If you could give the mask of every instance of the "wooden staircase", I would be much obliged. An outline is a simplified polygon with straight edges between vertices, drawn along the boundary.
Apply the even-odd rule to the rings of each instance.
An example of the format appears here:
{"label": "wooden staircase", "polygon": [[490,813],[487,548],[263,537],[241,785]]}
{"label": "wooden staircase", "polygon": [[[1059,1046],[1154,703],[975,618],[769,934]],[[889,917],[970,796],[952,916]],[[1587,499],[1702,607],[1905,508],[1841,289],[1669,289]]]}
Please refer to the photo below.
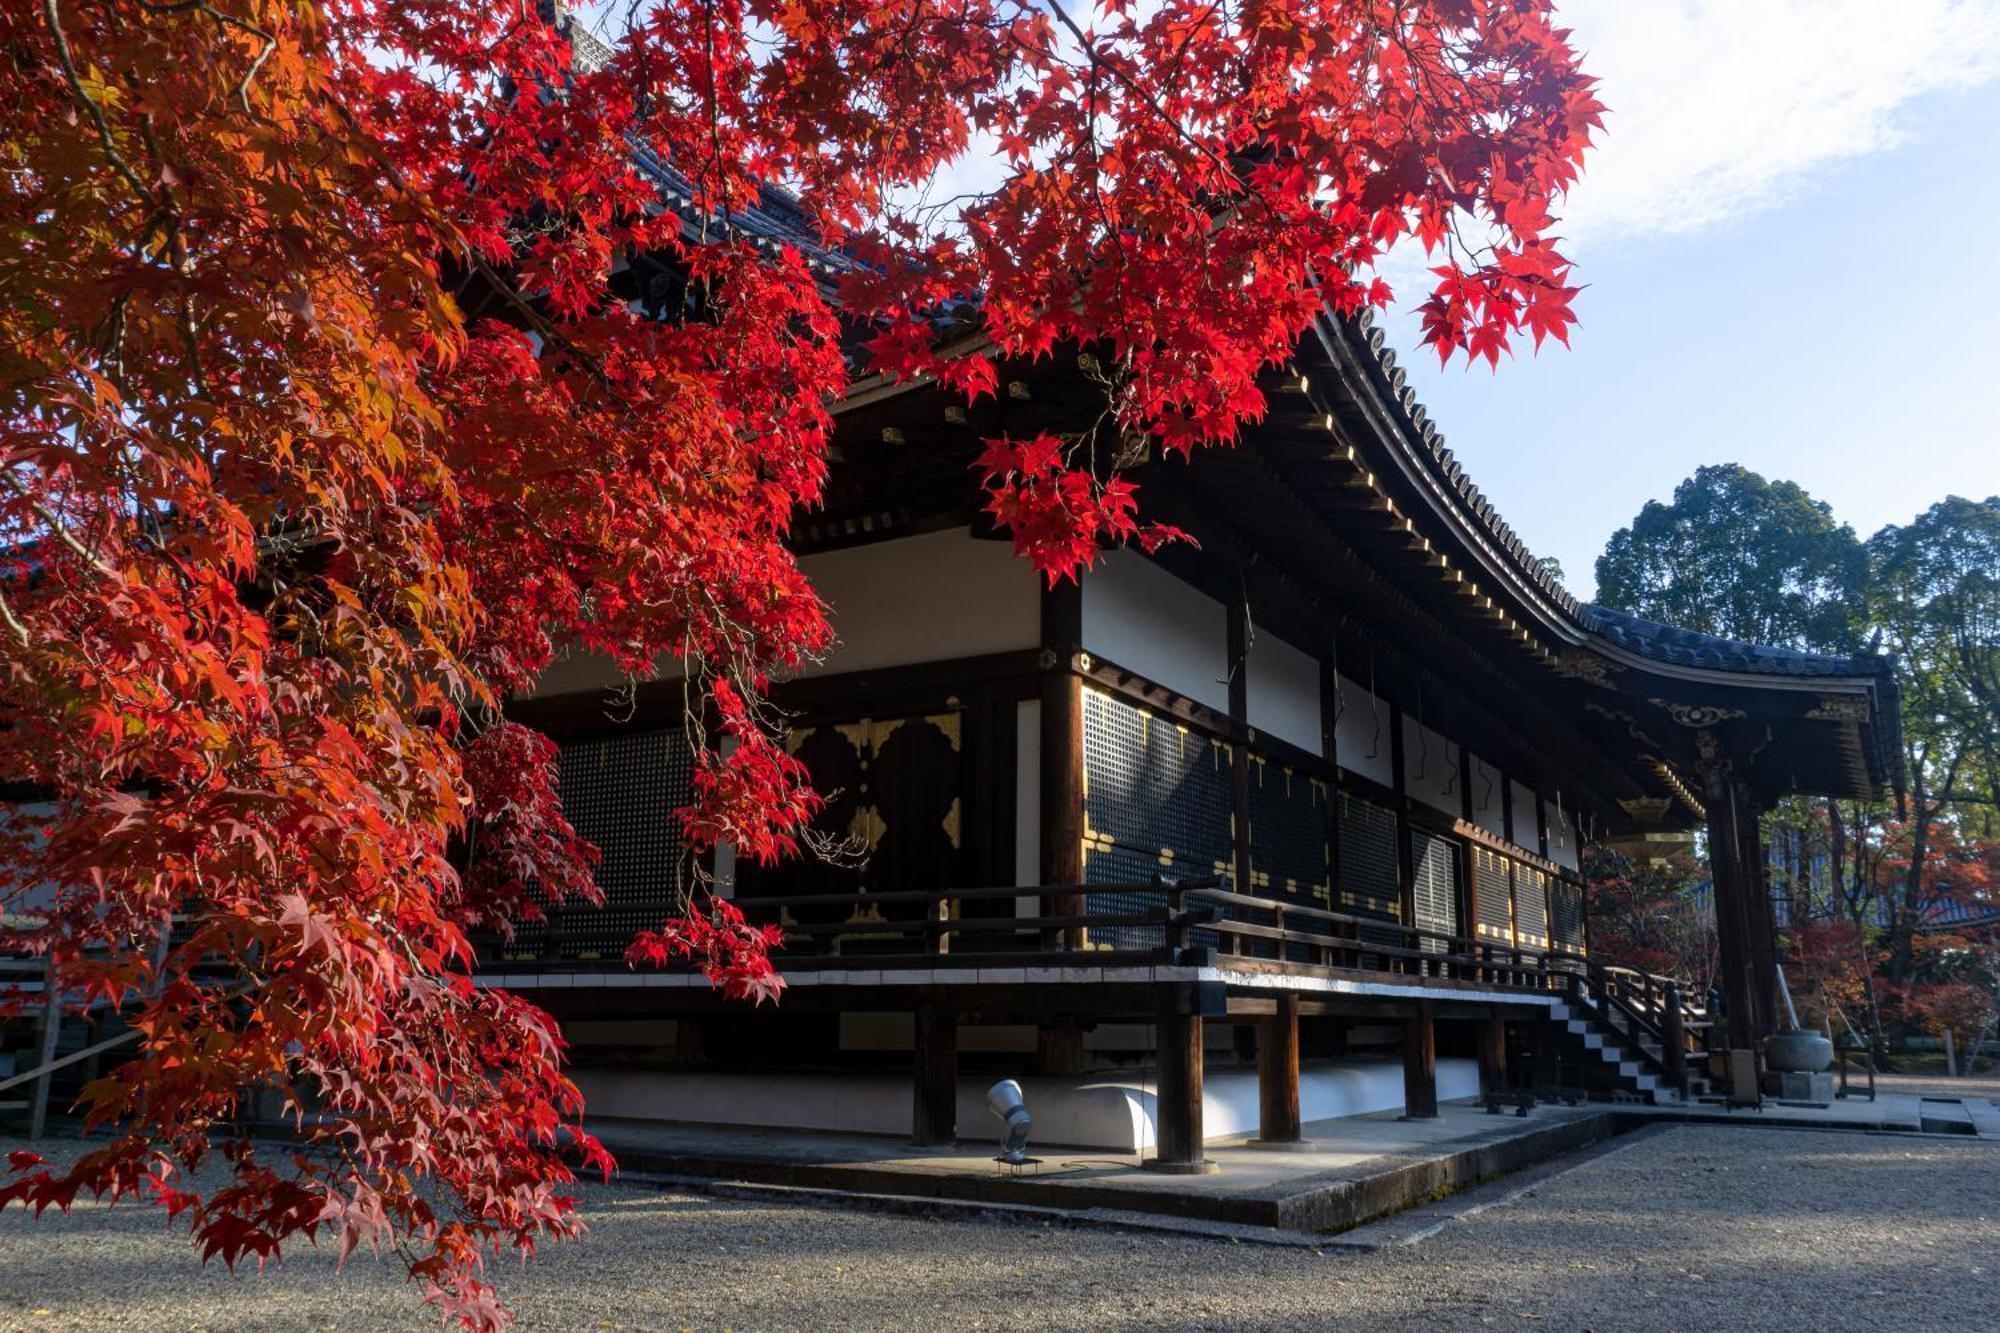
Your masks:
{"label": "wooden staircase", "polygon": [[1579,1053],[1588,1086],[1662,1105],[1681,1104],[1710,1094],[1706,1055],[1710,1018],[1704,1009],[1689,1002],[1689,990],[1676,981],[1629,969],[1591,964],[1585,972],[1574,974],[1567,992],[1550,1013],[1574,1054]]}

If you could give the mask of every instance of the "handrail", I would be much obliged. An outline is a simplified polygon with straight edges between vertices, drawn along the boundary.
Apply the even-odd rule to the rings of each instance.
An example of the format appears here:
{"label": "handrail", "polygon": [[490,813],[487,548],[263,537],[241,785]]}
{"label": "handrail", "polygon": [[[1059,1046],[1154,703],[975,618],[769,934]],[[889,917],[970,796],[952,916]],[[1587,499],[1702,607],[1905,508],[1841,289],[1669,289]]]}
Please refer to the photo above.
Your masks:
{"label": "handrail", "polygon": [[[754,921],[776,924],[800,947],[787,961],[809,967],[828,957],[851,958],[872,968],[996,959],[1103,962],[1114,956],[1183,965],[1206,964],[1218,954],[1249,960],[1285,961],[1334,970],[1467,980],[1497,987],[1548,990],[1572,985],[1578,960],[1405,923],[1393,917],[1345,912],[1224,890],[1218,875],[1180,881],[1163,875],[1146,880],[1104,884],[1061,884],[747,897],[732,901]],[[961,904],[1037,900],[1043,909],[1036,915],[964,915]],[[1088,910],[1092,896],[1158,894],[1160,901]],[[1081,931],[1158,931],[1154,939],[1095,941],[1086,948]],[[496,958],[488,965],[495,970],[534,960]],[[808,919],[778,921],[793,911]]]}
{"label": "handrail", "polygon": [[[1673,978],[1663,978],[1640,969],[1593,962],[1586,968],[1586,983],[1597,997],[1606,1023],[1617,1032],[1619,1016],[1625,1020],[1623,1033],[1630,1053],[1668,1078],[1686,1098],[1690,1087],[1689,1056],[1703,1051],[1703,1035],[1710,1026],[1705,1008],[1696,1007],[1689,998],[1692,991]],[[1656,1056],[1641,1037],[1650,1036],[1660,1049]]]}

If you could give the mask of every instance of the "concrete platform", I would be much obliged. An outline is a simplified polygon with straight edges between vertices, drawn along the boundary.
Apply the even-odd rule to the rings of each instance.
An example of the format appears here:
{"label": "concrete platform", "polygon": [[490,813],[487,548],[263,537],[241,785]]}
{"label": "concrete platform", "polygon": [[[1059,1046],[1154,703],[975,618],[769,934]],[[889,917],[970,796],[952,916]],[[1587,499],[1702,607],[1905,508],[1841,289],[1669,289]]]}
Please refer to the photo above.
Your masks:
{"label": "concrete platform", "polygon": [[1277,1152],[1242,1143],[1209,1143],[1207,1155],[1220,1169],[1211,1175],[1160,1175],[1142,1170],[1136,1155],[1032,1148],[1043,1160],[1039,1168],[1016,1174],[994,1163],[992,1143],[973,1143],[950,1151],[918,1150],[892,1138],[594,1120],[591,1125],[629,1172],[896,1197],[1163,1216],[1306,1233],[1336,1233],[1607,1138],[1614,1132],[1616,1112],[1605,1107],[1538,1107],[1526,1117],[1488,1115],[1474,1106],[1446,1105],[1436,1121],[1403,1121],[1389,1113],[1309,1123],[1306,1148]]}
{"label": "concrete platform", "polygon": [[1956,1133],[2000,1143],[2000,1117],[1992,1116],[1984,1101],[1931,1098],[1884,1091],[1872,1102],[1864,1096],[1839,1099],[1826,1106],[1806,1105],[1767,1100],[1761,1109],[1702,1102],[1656,1106],[1620,1106],[1620,1113],[1648,1121],[1759,1125],[1777,1127],[1919,1133]]}

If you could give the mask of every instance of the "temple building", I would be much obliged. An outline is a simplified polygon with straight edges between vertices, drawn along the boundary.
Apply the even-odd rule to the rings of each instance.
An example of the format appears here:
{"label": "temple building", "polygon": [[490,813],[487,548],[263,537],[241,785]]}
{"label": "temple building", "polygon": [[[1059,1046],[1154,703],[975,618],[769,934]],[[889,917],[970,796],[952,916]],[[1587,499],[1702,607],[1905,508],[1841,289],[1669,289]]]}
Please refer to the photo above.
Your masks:
{"label": "temple building", "polygon": [[[1267,385],[1272,410],[1234,446],[1163,459],[1137,447],[1101,461],[1137,482],[1146,512],[1195,538],[1149,555],[1114,549],[1077,581],[1047,586],[986,520],[971,463],[985,437],[1081,430],[1100,410],[1084,353],[1002,366],[1002,392],[971,407],[933,383],[861,380],[840,406],[827,506],[799,518],[794,547],[831,610],[839,642],[821,664],[774,690],[793,722],[789,742],[828,799],[820,824],[852,854],[752,868],[722,849],[707,868],[753,920],[783,924],[783,1003],[756,1009],[718,998],[698,975],[633,972],[620,957],[630,935],[672,911],[689,865],[666,813],[688,796],[680,683],[661,679],[610,708],[602,663],[564,659],[513,712],[560,740],[566,812],[602,850],[603,906],[566,908],[488,956],[486,981],[522,990],[562,1020],[596,1114],[894,1133],[947,1143],[996,1076],[1028,1083],[1042,1139],[1142,1151],[1164,1170],[1201,1170],[1205,1139],[1297,1139],[1303,1121],[1528,1087],[1664,1100],[1701,1094],[1775,1025],[1774,921],[1757,816],[1788,792],[1875,798],[1898,772],[1897,694],[1888,658],[1818,656],[1710,638],[1579,603],[1532,557],[1456,462],[1375,328],[1326,315]],[[1705,831],[1723,950],[1723,1003],[1592,961],[1578,849],[1589,839],[1640,847]],[[635,272],[635,299],[658,299],[660,282]],[[785,231],[779,200],[750,221]]]}

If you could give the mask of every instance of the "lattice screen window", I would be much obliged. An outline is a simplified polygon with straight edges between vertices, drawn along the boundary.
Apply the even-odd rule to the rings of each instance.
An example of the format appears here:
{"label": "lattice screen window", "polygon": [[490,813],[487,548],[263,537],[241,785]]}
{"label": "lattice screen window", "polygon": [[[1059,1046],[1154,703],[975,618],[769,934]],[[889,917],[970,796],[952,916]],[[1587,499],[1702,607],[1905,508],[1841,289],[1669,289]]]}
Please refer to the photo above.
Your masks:
{"label": "lattice screen window", "polygon": [[1397,817],[1391,809],[1344,791],[1340,797],[1338,911],[1399,917]]}
{"label": "lattice screen window", "polygon": [[1250,838],[1253,882],[1249,891],[1258,896],[1325,907],[1332,905],[1331,877],[1328,863],[1327,806],[1330,790],[1323,781],[1276,761],[1252,758],[1249,777]]}
{"label": "lattice screen window", "polygon": [[1557,951],[1580,956],[1584,953],[1583,913],[1584,907],[1583,892],[1580,886],[1566,881],[1553,879],[1548,883],[1548,896],[1550,911],[1550,933]]}
{"label": "lattice screen window", "polygon": [[1502,855],[1482,846],[1474,846],[1472,852],[1478,917],[1475,932],[1480,940],[1510,947],[1513,943],[1512,891],[1509,860]]}
{"label": "lattice screen window", "polygon": [[[1453,937],[1458,934],[1457,896],[1459,879],[1460,849],[1453,840],[1418,831],[1412,833],[1413,871],[1413,895],[1416,926]],[[1444,953],[1449,951],[1449,941],[1425,938],[1419,947],[1425,952]]]}
{"label": "lattice screen window", "polygon": [[1517,867],[1515,904],[1517,928],[1521,947],[1547,950],[1549,944],[1546,886],[1548,876],[1539,869],[1523,865]]}
{"label": "lattice screen window", "polygon": [[601,907],[581,903],[554,912],[546,934],[558,958],[585,960],[618,958],[637,930],[656,927],[674,911],[684,888],[686,871],[679,825],[671,814],[691,799],[692,753],[680,729],[661,729],[573,742],[561,748],[560,789],[565,816],[603,854],[595,876],[605,900]]}
{"label": "lattice screen window", "polygon": [[[1228,748],[1167,718],[1095,690],[1084,691],[1085,884],[1126,884],[1146,881],[1156,874],[1179,878],[1219,875],[1231,889],[1230,760]],[[1165,942],[1162,929],[1150,927],[1093,928],[1089,942],[1096,948],[1150,948]],[[1151,892],[1086,894],[1087,910],[1095,914],[1140,911],[1161,901]]]}

